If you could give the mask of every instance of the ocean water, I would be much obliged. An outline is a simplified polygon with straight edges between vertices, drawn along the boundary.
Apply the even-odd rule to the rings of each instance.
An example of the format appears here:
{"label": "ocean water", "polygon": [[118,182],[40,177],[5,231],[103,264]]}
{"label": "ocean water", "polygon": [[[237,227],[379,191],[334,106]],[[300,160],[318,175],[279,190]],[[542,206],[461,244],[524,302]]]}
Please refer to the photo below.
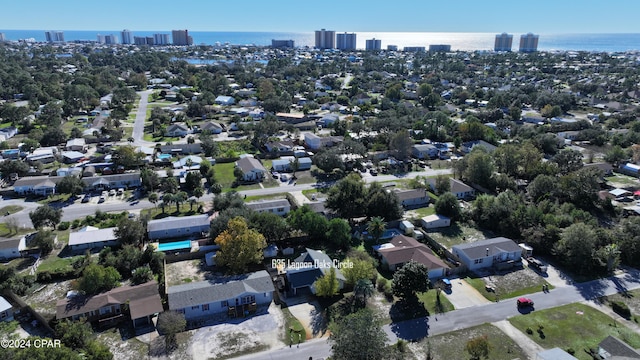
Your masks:
{"label": "ocean water", "polygon": [[[430,32],[357,32],[357,45],[358,49],[364,49],[366,39],[376,38],[381,40],[383,50],[388,45],[396,45],[401,49],[406,46],[423,46],[427,47],[432,44],[449,44],[453,50],[473,51],[480,50],[492,50],[496,33],[460,33],[450,32],[446,33]],[[640,50],[640,33],[632,34],[540,34],[538,49],[544,51],[578,51],[619,52]],[[265,46],[270,45],[272,39],[289,39],[294,40],[296,46],[314,46],[314,32],[211,32],[189,31],[195,44],[213,45],[217,43],[228,43],[234,45],[254,45]],[[84,40],[96,40],[98,34],[106,35],[115,34],[120,41],[120,31],[80,31],[64,30],[65,41]],[[45,30],[0,30],[8,40],[15,40],[32,38],[40,42],[45,41]],[[168,31],[132,31],[133,36],[151,36],[155,33],[172,33]],[[520,33],[514,33],[513,50],[517,52],[519,41]]]}

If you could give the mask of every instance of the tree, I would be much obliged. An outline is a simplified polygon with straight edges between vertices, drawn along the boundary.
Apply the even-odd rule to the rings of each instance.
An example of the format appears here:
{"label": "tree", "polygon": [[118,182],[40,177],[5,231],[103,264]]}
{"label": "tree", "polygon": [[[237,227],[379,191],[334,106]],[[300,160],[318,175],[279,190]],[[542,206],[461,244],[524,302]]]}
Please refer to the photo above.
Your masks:
{"label": "tree", "polygon": [[54,244],[54,240],[55,236],[51,230],[39,230],[34,237],[32,241],[40,250],[43,256],[48,255],[53,250]]}
{"label": "tree", "polygon": [[233,174],[236,179],[238,182],[242,181],[244,177],[244,173],[241,168],[236,166],[234,169]]}
{"label": "tree", "polygon": [[140,284],[144,283],[153,279],[153,274],[149,266],[142,266],[137,268],[133,271],[131,280],[134,285],[136,284]]}
{"label": "tree", "polygon": [[180,211],[180,204],[184,203],[188,198],[188,197],[187,193],[183,191],[179,191],[174,195],[173,200],[176,204],[178,214]]}
{"label": "tree", "polygon": [[147,168],[143,168],[140,174],[142,185],[146,192],[150,192],[158,189],[160,184],[160,180],[158,175],[154,170]]}
{"label": "tree", "polygon": [[508,108],[509,112],[509,115],[513,121],[519,121],[521,118],[522,110],[520,106],[512,106]]}
{"label": "tree", "polygon": [[384,358],[385,354],[385,344],[387,340],[387,336],[382,329],[382,323],[379,317],[371,310],[365,308],[338,320],[330,325],[330,333],[329,342],[331,343],[332,357],[337,360],[380,360]]}
{"label": "tree", "polygon": [[489,354],[491,347],[490,343],[489,343],[487,335],[483,335],[478,337],[471,339],[467,342],[465,346],[465,350],[470,354],[473,360],[478,360],[483,357],[488,359]]}
{"label": "tree", "polygon": [[274,213],[264,212],[254,212],[251,216],[249,223],[252,228],[256,229],[259,233],[263,234],[267,242],[276,242],[284,239],[289,234],[289,225],[284,218]]}
{"label": "tree", "polygon": [[56,226],[61,220],[63,212],[62,209],[55,209],[48,205],[42,205],[37,208],[33,211],[29,213],[29,216],[34,227],[34,228],[39,229],[45,226],[55,228]]}
{"label": "tree", "polygon": [[619,246],[614,243],[605,246],[598,250],[598,255],[601,259],[606,265],[607,273],[611,273],[619,266],[620,260],[620,253]]}
{"label": "tree", "polygon": [[594,263],[594,257],[596,249],[596,233],[592,226],[582,223],[575,223],[564,230],[559,241],[555,247],[555,252],[562,259],[565,264],[573,269],[580,274],[586,274],[593,269]]}
{"label": "tree", "polygon": [[96,360],[113,360],[113,353],[111,353],[110,348],[106,345],[99,342],[95,340],[91,340],[86,343],[84,348],[86,357],[87,359]]}
{"label": "tree", "polygon": [[458,200],[456,196],[450,192],[445,192],[437,199],[434,206],[436,213],[449,217],[454,220],[459,219],[461,213],[461,209]]}
{"label": "tree", "polygon": [[327,232],[328,224],[328,220],[323,215],[313,212],[308,205],[306,205],[289,213],[289,215],[286,220],[293,229],[299,230],[307,234],[311,239],[318,240],[324,240]]}
{"label": "tree", "polygon": [[556,154],[551,160],[557,164],[561,174],[567,174],[574,171],[578,170],[583,167],[583,156],[579,151],[571,149],[565,149]]}
{"label": "tree", "polygon": [[330,189],[326,204],[327,207],[336,211],[340,217],[347,219],[358,217],[364,214],[365,193],[364,184],[361,178],[354,174],[350,174],[349,176],[339,181]]}
{"label": "tree", "polygon": [[633,266],[640,264],[640,217],[628,217],[621,220],[614,230],[614,236],[617,240],[622,261],[626,264]]}
{"label": "tree", "polygon": [[165,348],[168,350],[172,350],[177,346],[176,337],[177,334],[185,330],[186,326],[186,322],[184,314],[173,311],[165,311],[159,314],[157,323],[157,327],[160,332],[165,338]]}
{"label": "tree", "polygon": [[40,141],[41,145],[46,146],[56,146],[67,141],[67,135],[61,127],[56,126],[54,127],[50,127],[43,133],[43,137]]}
{"label": "tree", "polygon": [[148,200],[156,206],[157,206],[156,203],[157,203],[159,199],[158,194],[154,192],[155,193],[150,193],[148,196]]}
{"label": "tree", "polygon": [[102,291],[109,290],[117,286],[121,278],[120,274],[114,267],[105,267],[95,264],[90,264],[84,269],[82,277],[78,281],[78,289],[88,295],[96,294]]}
{"label": "tree", "polygon": [[448,176],[444,175],[438,175],[435,180],[435,188],[436,194],[441,195],[445,193],[450,191],[450,179]]}
{"label": "tree", "polygon": [[57,323],[55,330],[56,338],[60,339],[63,344],[75,350],[83,349],[95,337],[90,323],[86,322],[86,318],[82,318],[78,321],[62,320]]}
{"label": "tree", "polygon": [[428,269],[423,265],[412,260],[404,265],[402,268],[394,273],[392,287],[393,294],[405,300],[409,300],[416,299],[416,294],[428,291],[429,286]]}
{"label": "tree", "polygon": [[20,160],[6,160],[0,164],[0,172],[3,179],[8,179],[11,174],[16,173],[20,177],[24,176],[31,169],[27,163]]}
{"label": "tree", "polygon": [[375,181],[369,187],[366,191],[366,215],[369,217],[382,217],[385,221],[390,221],[398,219],[402,217],[403,211],[400,201],[395,191],[388,191]]}
{"label": "tree", "polygon": [[137,167],[141,165],[144,157],[144,153],[136,151],[135,147],[128,145],[121,145],[113,152],[112,157],[112,161],[115,166],[122,166],[128,169]]}
{"label": "tree", "polygon": [[84,183],[81,179],[76,176],[71,175],[67,175],[60,180],[56,185],[56,192],[66,194],[70,194],[76,196],[82,193],[84,189]]}
{"label": "tree", "polygon": [[115,229],[114,230],[114,234],[121,244],[132,244],[137,246],[143,243],[145,238],[146,232],[145,226],[139,221],[138,221],[124,217],[119,220]]}
{"label": "tree", "polygon": [[[179,186],[178,182],[175,177],[171,176],[171,177],[164,178],[161,183],[161,189],[165,194],[173,194],[177,192],[179,188]],[[164,201],[164,196],[163,199]]]}
{"label": "tree", "polygon": [[345,263],[351,263],[353,266],[344,267],[341,271],[345,278],[345,283],[350,286],[354,286],[359,280],[366,279],[372,279],[376,277],[376,272],[374,264],[371,258],[365,259],[353,257],[349,257],[345,259]]}
{"label": "tree", "polygon": [[384,233],[386,229],[386,224],[382,218],[378,217],[374,217],[368,222],[367,226],[367,230],[373,239],[376,244],[377,244]]}
{"label": "tree", "polygon": [[185,180],[185,189],[189,191],[193,191],[196,188],[201,186],[201,181],[202,177],[199,172],[195,172],[191,171],[187,173]]}
{"label": "tree", "polygon": [[324,275],[319,278],[312,284],[315,289],[315,295],[321,297],[331,297],[337,295],[339,292],[339,282],[336,275],[336,271],[335,267],[331,267],[328,272],[325,272]]}
{"label": "tree", "polygon": [[215,238],[215,242],[220,248],[216,256],[216,262],[223,266],[227,266],[232,273],[242,273],[246,271],[251,264],[259,264],[263,258],[263,250],[267,245],[264,236],[255,230],[249,228],[244,218],[237,217],[230,220],[227,225],[227,229]]}
{"label": "tree", "polygon": [[629,158],[628,154],[618,145],[615,145],[606,153],[604,159],[609,163],[613,164],[614,166],[618,166],[620,162],[621,162]]}
{"label": "tree", "polygon": [[395,155],[398,160],[404,161],[410,156],[411,152],[411,148],[413,145],[413,141],[409,135],[408,130],[404,129],[399,131],[392,136],[390,143],[390,149],[393,150]]}
{"label": "tree", "polygon": [[351,228],[346,220],[338,218],[335,218],[329,221],[326,236],[327,239],[331,241],[336,245],[344,248],[348,247],[351,237]]}
{"label": "tree", "polygon": [[536,202],[540,201],[539,200],[547,198],[551,196],[557,184],[557,178],[552,176],[544,175],[539,175],[528,185],[526,190],[529,197]]}
{"label": "tree", "polygon": [[370,279],[359,279],[356,283],[354,287],[354,292],[357,297],[362,298],[362,302],[366,304],[367,298],[372,296],[374,292],[374,287]]}
{"label": "tree", "polygon": [[466,164],[466,167],[462,176],[471,183],[478,184],[485,187],[490,187],[490,182],[494,169],[493,160],[484,147],[476,147],[471,152],[460,161]]}

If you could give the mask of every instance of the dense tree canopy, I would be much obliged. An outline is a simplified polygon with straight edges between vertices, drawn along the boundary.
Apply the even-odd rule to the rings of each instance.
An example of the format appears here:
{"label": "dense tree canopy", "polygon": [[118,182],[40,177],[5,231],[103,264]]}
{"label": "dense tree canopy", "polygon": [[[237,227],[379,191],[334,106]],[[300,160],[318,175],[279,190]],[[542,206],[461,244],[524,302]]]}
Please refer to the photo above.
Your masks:
{"label": "dense tree canopy", "polygon": [[253,264],[259,264],[263,257],[263,251],[266,246],[265,237],[255,230],[249,228],[244,218],[237,217],[230,220],[226,230],[216,237],[215,242],[220,248],[216,255],[216,263],[228,267],[231,272],[236,273],[241,273],[246,272],[249,266]]}

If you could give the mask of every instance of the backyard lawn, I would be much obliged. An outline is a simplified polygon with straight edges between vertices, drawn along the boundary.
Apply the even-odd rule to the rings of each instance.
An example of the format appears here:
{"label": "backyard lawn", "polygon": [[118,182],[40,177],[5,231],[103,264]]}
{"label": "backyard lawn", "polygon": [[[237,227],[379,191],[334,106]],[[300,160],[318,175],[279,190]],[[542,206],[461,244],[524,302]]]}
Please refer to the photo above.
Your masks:
{"label": "backyard lawn", "polygon": [[469,353],[465,350],[465,346],[468,340],[482,336],[486,336],[490,345],[490,349],[488,358],[494,360],[526,359],[530,357],[508,336],[495,326],[488,324],[484,324],[479,326],[435,336],[431,336],[420,342],[422,352],[426,354],[430,351],[433,360],[470,359]]}
{"label": "backyard lawn", "polygon": [[634,348],[640,348],[640,336],[622,324],[616,322],[611,318],[603,313],[584,304],[575,303],[560,307],[532,312],[526,315],[517,316],[509,319],[512,324],[525,334],[527,334],[527,329],[531,329],[532,334],[526,335],[545,349],[559,347],[566,350],[570,348],[575,351],[575,357],[582,360],[589,360],[593,358],[583,350],[591,348],[597,348],[598,343],[611,334],[626,342]]}
{"label": "backyard lawn", "polygon": [[486,231],[482,231],[463,223],[456,222],[449,227],[444,228],[425,230],[428,236],[448,249],[455,245],[473,242],[493,237],[493,233]]}
{"label": "backyard lawn", "polygon": [[229,163],[216,163],[213,167],[215,173],[215,177],[218,183],[224,188],[230,188],[232,184],[236,179],[233,173],[235,167],[235,163],[231,162]]}

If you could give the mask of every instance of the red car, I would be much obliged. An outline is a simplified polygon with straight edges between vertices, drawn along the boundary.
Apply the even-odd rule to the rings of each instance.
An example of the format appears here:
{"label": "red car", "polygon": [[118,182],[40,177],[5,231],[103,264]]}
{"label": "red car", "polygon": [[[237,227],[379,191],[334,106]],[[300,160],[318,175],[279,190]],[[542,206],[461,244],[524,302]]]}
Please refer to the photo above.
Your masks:
{"label": "red car", "polygon": [[530,299],[528,298],[522,297],[517,299],[517,306],[518,308],[527,307],[532,307],[534,306],[534,302]]}

